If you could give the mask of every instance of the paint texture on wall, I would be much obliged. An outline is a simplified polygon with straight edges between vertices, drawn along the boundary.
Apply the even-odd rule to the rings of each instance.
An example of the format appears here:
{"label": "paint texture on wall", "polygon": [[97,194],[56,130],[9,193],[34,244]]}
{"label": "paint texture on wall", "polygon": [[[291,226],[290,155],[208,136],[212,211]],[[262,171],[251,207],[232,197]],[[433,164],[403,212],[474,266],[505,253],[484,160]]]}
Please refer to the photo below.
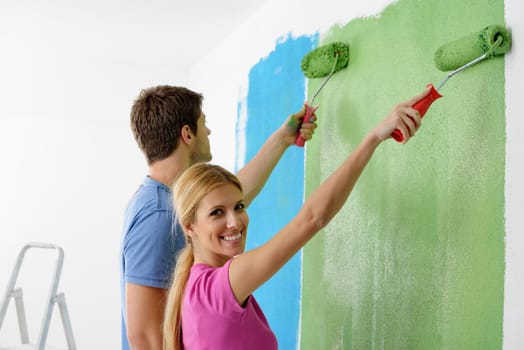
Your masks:
{"label": "paint texture on wall", "polygon": [[[300,58],[317,44],[317,36],[296,38],[288,37],[282,38],[271,53],[256,64],[250,71],[246,99],[239,104],[239,113],[237,127],[237,136],[240,145],[246,145],[239,148],[237,157],[239,165],[251,160],[256,153],[271,134],[284,123],[287,117],[300,109],[305,99],[305,82],[300,67]],[[270,177],[264,189],[249,207],[250,222],[246,250],[250,250],[263,244],[282,228],[296,213],[301,206],[304,189],[304,149],[293,146],[288,149]],[[280,349],[296,349],[298,342],[300,299],[301,256],[296,254],[289,263],[255,293],[256,297],[277,337]]]}
{"label": "paint texture on wall", "polygon": [[[485,61],[453,77],[440,92],[445,96],[435,102],[425,116],[422,128],[408,144],[402,145],[390,140],[381,145],[356,186],[349,201],[330,225],[307,245],[304,251],[301,332],[301,349],[500,349],[502,345],[502,327],[504,260],[504,168],[505,150],[504,57]],[[480,30],[489,24],[504,24],[504,4],[502,0],[431,1],[401,0],[389,6],[378,16],[354,20],[344,25],[335,26],[321,37],[320,45],[339,40],[350,44],[350,65],[335,75],[317,98],[319,125],[315,138],[307,147],[306,178],[306,196],[334,170],[372,127],[384,117],[394,105],[420,93],[428,82],[437,85],[446,75],[435,68],[433,58],[434,51],[443,44]],[[316,90],[322,79],[309,80],[309,94]]]}

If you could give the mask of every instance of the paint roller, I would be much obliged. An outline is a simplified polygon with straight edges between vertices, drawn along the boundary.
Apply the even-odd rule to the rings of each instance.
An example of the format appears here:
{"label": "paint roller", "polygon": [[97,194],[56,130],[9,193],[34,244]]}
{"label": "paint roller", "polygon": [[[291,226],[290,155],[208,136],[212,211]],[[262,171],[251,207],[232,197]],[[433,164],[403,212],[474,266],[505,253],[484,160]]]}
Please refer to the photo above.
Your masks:
{"label": "paint roller", "polygon": [[[505,54],[511,48],[511,36],[508,30],[502,26],[498,25],[490,25],[479,31],[443,45],[435,51],[434,58],[435,64],[438,69],[442,71],[452,71],[440,83],[436,89],[430,83],[431,91],[427,96],[413,105],[412,107],[418,111],[422,118],[427,110],[434,101],[442,96],[439,92],[443,86],[451,77],[464,70],[486,59]],[[400,130],[396,129],[391,135],[397,142],[403,142],[404,138]]]}
{"label": "paint roller", "polygon": [[[349,58],[349,45],[343,42],[334,42],[316,48],[304,56],[301,63],[301,68],[304,74],[308,78],[318,78],[328,76],[321,84],[314,94],[310,102],[311,103],[305,102],[306,112],[303,121],[309,123],[312,116],[318,107],[313,107],[314,101],[321,90],[333,75],[335,73],[348,66]],[[295,142],[297,146],[303,147],[305,142],[299,132]]]}

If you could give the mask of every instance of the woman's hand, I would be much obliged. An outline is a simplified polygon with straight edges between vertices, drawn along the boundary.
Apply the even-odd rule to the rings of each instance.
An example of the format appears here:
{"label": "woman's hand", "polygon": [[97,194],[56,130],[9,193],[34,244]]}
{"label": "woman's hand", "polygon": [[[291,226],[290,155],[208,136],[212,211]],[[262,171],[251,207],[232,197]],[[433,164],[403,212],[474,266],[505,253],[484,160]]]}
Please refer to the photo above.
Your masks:
{"label": "woman's hand", "polygon": [[407,143],[410,138],[414,136],[421,124],[421,117],[418,111],[411,107],[415,104],[415,103],[423,98],[432,90],[428,86],[423,92],[413,97],[406,101],[395,106],[391,111],[372,131],[377,139],[381,141],[385,140],[391,137],[391,135],[395,129],[399,129],[404,137],[403,143]]}

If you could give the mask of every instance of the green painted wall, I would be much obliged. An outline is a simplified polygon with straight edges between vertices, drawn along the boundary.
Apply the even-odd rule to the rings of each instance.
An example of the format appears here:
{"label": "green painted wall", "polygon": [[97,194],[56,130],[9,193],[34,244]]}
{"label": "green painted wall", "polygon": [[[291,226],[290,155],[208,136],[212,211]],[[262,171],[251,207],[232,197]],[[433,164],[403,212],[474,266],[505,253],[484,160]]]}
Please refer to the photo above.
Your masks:
{"label": "green painted wall", "polygon": [[[402,145],[390,140],[380,147],[356,187],[349,201],[333,222],[304,249],[301,349],[501,349],[502,343],[504,249],[504,162],[505,155],[504,58],[496,58],[484,62],[453,77],[440,92],[445,96],[434,103],[424,118],[423,127],[410,143]],[[337,26],[322,36],[320,45],[339,39],[350,43],[350,62],[348,68],[336,74],[318,97],[319,128],[314,140],[307,145],[306,190],[307,195],[327,177],[373,126],[389,112],[392,106],[422,91],[427,82],[437,84],[446,76],[433,65],[433,54],[440,45],[480,30],[489,24],[504,24],[504,4],[502,0],[446,0],[432,1],[402,0],[387,7],[379,16],[354,20],[343,26]],[[309,80],[309,93],[315,91],[322,79]]]}

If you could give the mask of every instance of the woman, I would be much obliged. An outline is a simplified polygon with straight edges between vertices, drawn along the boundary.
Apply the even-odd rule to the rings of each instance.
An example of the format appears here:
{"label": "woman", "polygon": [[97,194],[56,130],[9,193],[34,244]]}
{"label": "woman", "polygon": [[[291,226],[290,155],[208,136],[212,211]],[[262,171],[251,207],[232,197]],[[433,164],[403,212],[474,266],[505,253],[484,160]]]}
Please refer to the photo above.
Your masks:
{"label": "woman", "polygon": [[335,216],[347,199],[357,180],[379,144],[390,137],[394,129],[399,129],[407,142],[419,128],[421,121],[419,113],[410,106],[428,94],[427,88],[423,93],[395,107],[364,139],[356,149],[331,176],[322,183],[306,201],[297,215],[264,245],[244,253],[249,218],[246,212],[241,184],[233,174],[218,166],[207,164],[196,164],[184,172],[176,181],[173,192],[177,215],[186,237],[187,245],[178,258],[172,284],[168,296],[164,321],[164,350],[240,349],[269,350],[278,348],[277,341],[252,293],[272,276],[300,249]]}

